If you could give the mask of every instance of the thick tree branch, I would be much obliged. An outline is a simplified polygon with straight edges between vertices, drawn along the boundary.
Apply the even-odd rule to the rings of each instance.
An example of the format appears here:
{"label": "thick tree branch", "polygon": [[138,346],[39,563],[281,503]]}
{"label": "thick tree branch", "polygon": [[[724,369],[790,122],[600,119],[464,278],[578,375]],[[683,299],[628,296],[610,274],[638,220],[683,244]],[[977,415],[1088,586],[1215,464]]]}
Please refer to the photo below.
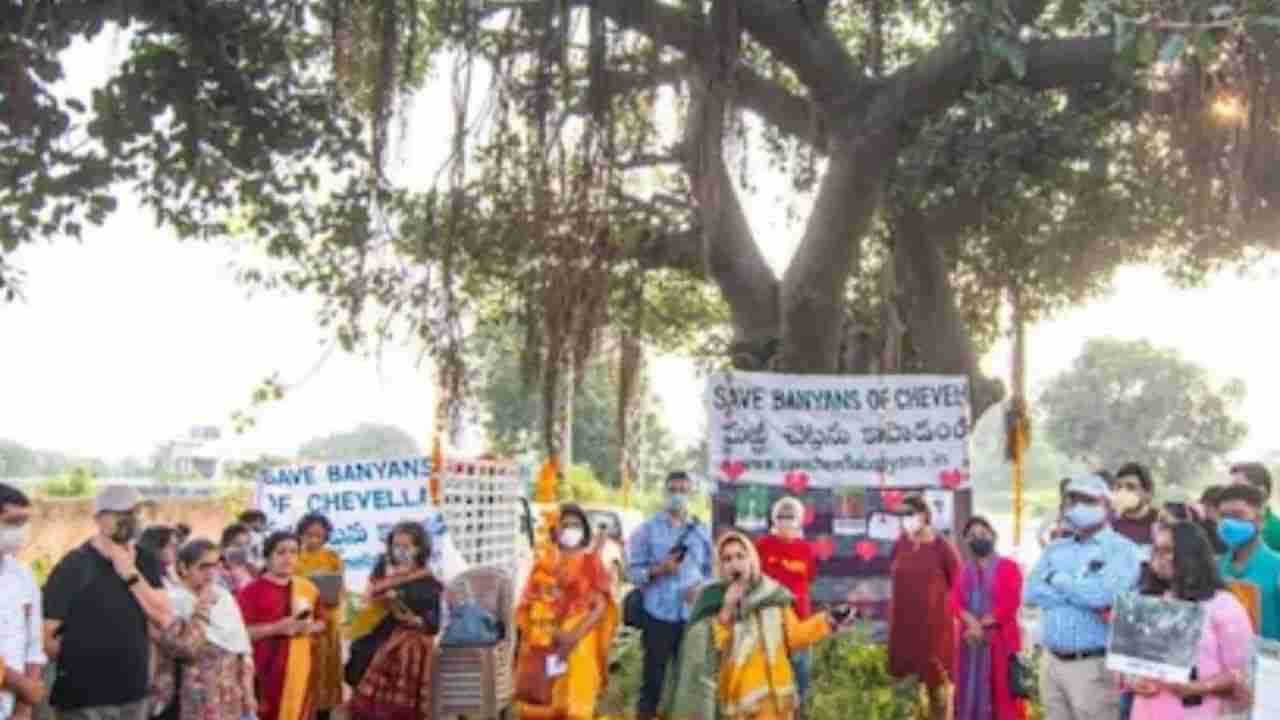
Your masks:
{"label": "thick tree branch", "polygon": [[824,19],[812,14],[807,17],[801,13],[798,3],[794,0],[739,0],[739,16],[742,27],[759,43],[770,50],[774,57],[791,69],[819,103],[824,104],[845,96],[865,82],[856,63]]}
{"label": "thick tree branch", "polygon": [[843,297],[845,285],[856,262],[863,238],[880,203],[887,175],[899,151],[899,137],[895,129],[888,128],[836,140],[799,248],[783,276],[781,290],[783,345],[782,367],[788,371],[821,372],[836,368],[841,338],[837,331],[843,320]]}
{"label": "thick tree branch", "polygon": [[[897,123],[943,110],[960,98],[976,79],[979,66],[978,50],[970,37],[955,35],[944,40],[937,49],[916,63],[893,75],[870,113],[873,123]],[[1114,39],[1108,35],[1032,41],[1023,45],[1027,61],[1026,71],[1022,78],[1015,78],[1008,69],[1003,70],[1004,78],[1037,90],[1086,86],[1107,81],[1111,76],[1111,63],[1114,53]]]}
{"label": "thick tree branch", "polygon": [[[756,114],[768,124],[791,138],[813,144],[821,151],[825,151],[826,131],[815,107],[809,100],[786,89],[782,84],[764,77],[744,64],[739,64],[734,78],[735,91],[730,99],[739,107]],[[652,70],[606,73],[606,86],[611,94],[620,95],[672,84],[689,75],[690,67],[684,60],[663,64]],[[576,112],[585,113],[589,110],[584,104]]]}

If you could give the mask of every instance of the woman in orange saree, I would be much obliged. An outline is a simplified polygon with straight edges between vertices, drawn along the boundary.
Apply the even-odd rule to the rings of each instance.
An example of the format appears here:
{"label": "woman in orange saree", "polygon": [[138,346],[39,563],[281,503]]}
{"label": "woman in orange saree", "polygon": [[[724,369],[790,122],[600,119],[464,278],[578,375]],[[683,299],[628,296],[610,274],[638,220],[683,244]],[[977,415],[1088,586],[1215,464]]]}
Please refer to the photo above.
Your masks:
{"label": "woman in orange saree", "polygon": [[263,552],[267,565],[266,572],[243,589],[237,598],[252,642],[255,666],[257,670],[257,691],[260,720],[312,720],[315,713],[315,691],[312,675],[313,636],[325,630],[323,607],[318,604],[319,594],[314,584],[304,578],[294,577],[299,549],[298,537],[290,533],[278,532],[270,535],[264,543]]}
{"label": "woman in orange saree", "polygon": [[609,648],[618,625],[619,613],[608,571],[600,559],[598,544],[592,543],[590,524],[584,511],[574,504],[562,505],[555,523],[554,540],[541,544],[536,562],[517,612],[517,623],[521,630],[522,645],[517,658],[517,704],[521,720],[592,720],[596,701],[606,684]]}

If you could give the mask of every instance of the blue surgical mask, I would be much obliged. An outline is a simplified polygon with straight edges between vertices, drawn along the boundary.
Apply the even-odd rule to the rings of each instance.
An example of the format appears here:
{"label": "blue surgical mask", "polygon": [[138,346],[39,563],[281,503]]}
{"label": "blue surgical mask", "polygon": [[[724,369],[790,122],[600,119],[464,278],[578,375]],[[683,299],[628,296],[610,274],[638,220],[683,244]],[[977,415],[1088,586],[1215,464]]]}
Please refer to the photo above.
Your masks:
{"label": "blue surgical mask", "polygon": [[684,512],[687,508],[689,499],[688,495],[684,493],[672,493],[668,495],[668,509],[673,512],[680,513]]}
{"label": "blue surgical mask", "polygon": [[1257,528],[1253,523],[1232,517],[1226,517],[1219,520],[1217,526],[1217,535],[1228,548],[1234,550],[1248,544],[1256,536]]}
{"label": "blue surgical mask", "polygon": [[1077,504],[1069,508],[1065,514],[1067,521],[1077,530],[1082,530],[1094,527],[1103,523],[1106,518],[1105,510],[1102,506]]}

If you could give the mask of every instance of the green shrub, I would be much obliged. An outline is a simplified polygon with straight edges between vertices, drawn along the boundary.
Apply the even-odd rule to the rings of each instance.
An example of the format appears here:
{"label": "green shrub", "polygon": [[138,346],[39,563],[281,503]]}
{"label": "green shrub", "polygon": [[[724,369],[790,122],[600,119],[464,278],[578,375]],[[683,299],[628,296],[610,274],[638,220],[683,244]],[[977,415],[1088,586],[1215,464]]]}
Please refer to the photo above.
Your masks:
{"label": "green shrub", "polygon": [[887,656],[884,646],[868,643],[858,632],[840,635],[817,646],[813,651],[812,688],[807,702],[806,717],[812,720],[842,720],[851,717],[850,708],[858,708],[857,717],[869,720],[908,720],[917,716],[921,709],[922,686],[913,680],[902,681],[889,676]]}
{"label": "green shrub", "polygon": [[49,480],[42,484],[39,489],[42,494],[49,497],[64,498],[82,498],[91,496],[95,489],[95,481],[89,470],[83,467],[76,467],[63,476]]}

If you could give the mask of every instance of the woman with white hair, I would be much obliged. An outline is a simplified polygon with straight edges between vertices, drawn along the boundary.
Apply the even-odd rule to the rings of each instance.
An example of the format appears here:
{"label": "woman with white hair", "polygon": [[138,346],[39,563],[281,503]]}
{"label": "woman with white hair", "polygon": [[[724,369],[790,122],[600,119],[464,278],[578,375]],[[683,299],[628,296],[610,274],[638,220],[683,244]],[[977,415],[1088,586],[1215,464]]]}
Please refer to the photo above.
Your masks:
{"label": "woman with white hair", "polygon": [[[812,548],[803,535],[805,508],[801,500],[787,495],[775,502],[771,514],[771,532],[756,539],[756,547],[763,574],[779,583],[792,593],[794,610],[799,619],[806,620],[812,613],[810,588],[817,576],[817,563]],[[791,663],[799,698],[802,702],[809,686],[810,653],[807,649],[792,655]]]}
{"label": "woman with white hair", "polygon": [[703,588],[695,602],[691,620],[681,644],[678,662],[664,685],[662,717],[671,720],[792,720],[800,705],[789,660],[790,656],[823,640],[851,615],[847,606],[801,620],[793,609],[791,592],[762,573],[759,560],[751,540],[736,531],[728,531],[716,541],[717,579]]}

